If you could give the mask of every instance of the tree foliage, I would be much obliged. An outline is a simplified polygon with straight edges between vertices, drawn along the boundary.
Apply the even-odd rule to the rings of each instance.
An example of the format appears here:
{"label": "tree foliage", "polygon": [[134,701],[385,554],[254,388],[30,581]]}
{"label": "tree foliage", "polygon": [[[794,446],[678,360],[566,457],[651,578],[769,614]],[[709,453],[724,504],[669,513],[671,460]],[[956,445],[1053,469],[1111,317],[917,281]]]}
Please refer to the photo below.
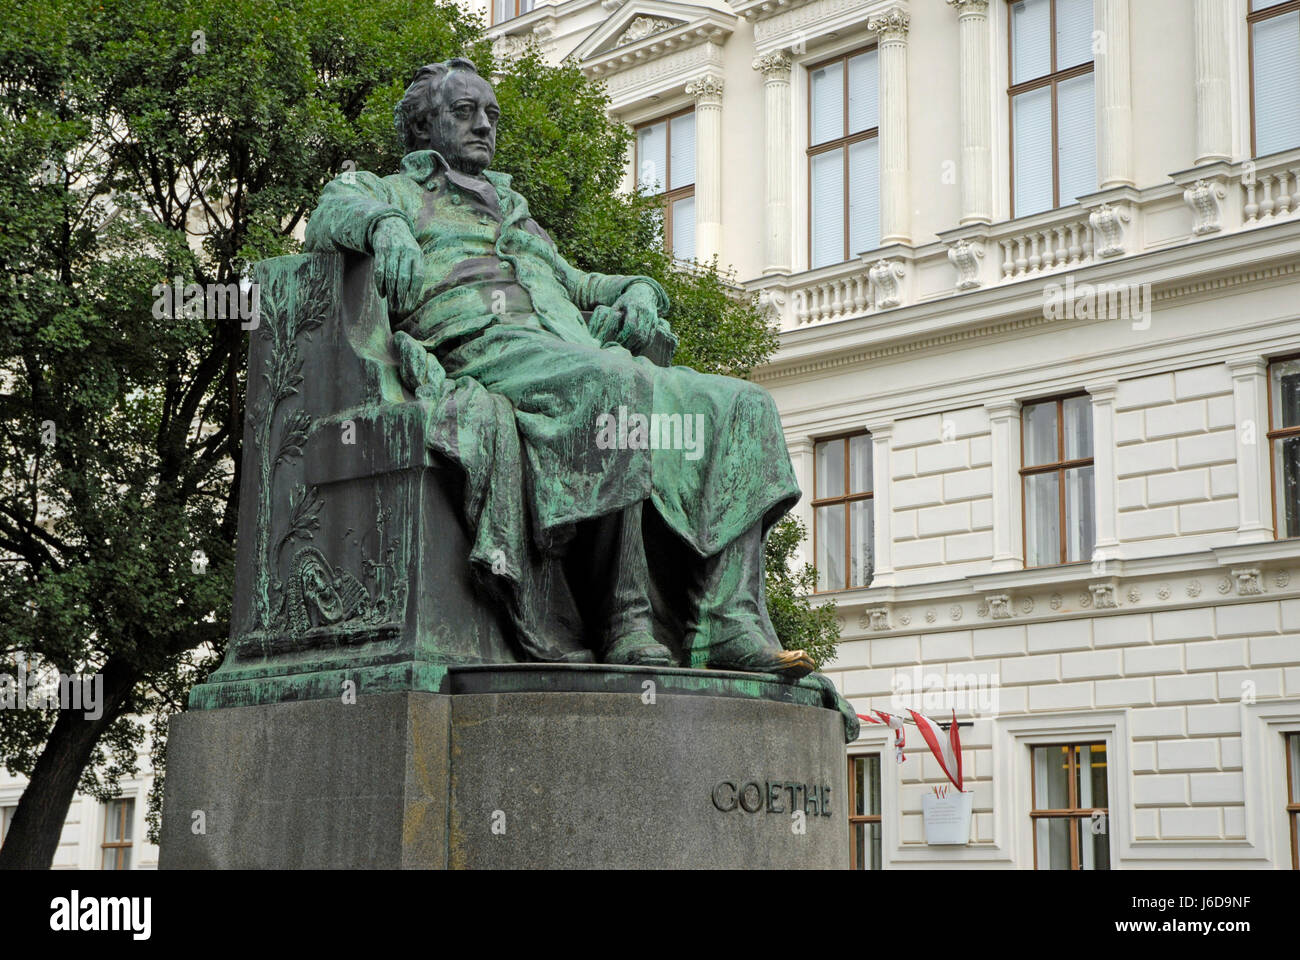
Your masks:
{"label": "tree foliage", "polygon": [[[188,689],[220,660],[229,626],[247,340],[237,321],[195,317],[155,318],[156,284],[235,282],[259,259],[298,251],[302,225],[327,181],[345,169],[394,170],[401,153],[392,128],[392,108],[418,65],[467,54],[485,75],[497,74],[503,114],[498,160],[572,262],[587,269],[652,275],[664,283],[675,305],[670,319],[682,340],[677,360],[707,371],[744,375],[771,354],[777,340],[760,312],[713,265],[682,271],[662,249],[654,201],[622,190],[630,132],[607,118],[605,95],[573,66],[548,67],[534,53],[508,66],[494,64],[482,24],[451,4],[387,0],[14,0],[0,29],[0,671],[16,675],[20,661],[104,677],[105,713],[94,721],[71,711],[0,710],[0,753],[9,772],[29,777],[0,865],[49,866],[74,789],[111,797],[124,773],[134,772],[148,717],[156,726],[154,759],[160,770],[166,717],[183,706]],[[798,598],[809,586],[806,573],[785,574],[797,537],[787,525],[772,535],[768,589],[783,641],[823,650],[835,620]]]}

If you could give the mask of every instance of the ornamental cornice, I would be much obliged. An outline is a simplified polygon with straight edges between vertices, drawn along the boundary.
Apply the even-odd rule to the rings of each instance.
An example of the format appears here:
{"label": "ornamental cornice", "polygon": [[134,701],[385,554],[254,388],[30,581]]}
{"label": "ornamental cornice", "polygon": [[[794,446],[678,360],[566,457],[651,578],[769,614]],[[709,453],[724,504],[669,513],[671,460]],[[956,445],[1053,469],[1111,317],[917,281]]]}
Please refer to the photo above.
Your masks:
{"label": "ornamental cornice", "polygon": [[693,78],[711,70],[720,71],[722,67],[722,48],[717,44],[705,43],[673,51],[666,55],[637,62],[602,76],[606,76],[606,88],[611,100],[611,110],[622,110],[652,96],[661,96],[672,90],[679,90]]}
{"label": "ornamental cornice", "polygon": [[1244,567],[1237,566],[1224,550],[1127,562],[1128,569],[1142,568],[1139,572],[1110,575],[1085,564],[1078,572],[1033,579],[1026,570],[1000,579],[987,575],[908,587],[885,587],[839,592],[832,596],[848,623],[856,622],[858,636],[906,635],[917,630],[964,629],[1188,609],[1293,598],[1300,594],[1300,551],[1293,546],[1268,561]]}
{"label": "ornamental cornice", "polygon": [[885,13],[892,9],[905,9],[906,5],[893,0],[793,0],[783,3],[778,0],[761,0],[751,3],[732,3],[733,8],[754,23],[754,43],[759,54],[774,50],[790,50],[797,54],[805,53],[809,44],[829,34],[849,30],[861,30],[864,24],[872,15]]}

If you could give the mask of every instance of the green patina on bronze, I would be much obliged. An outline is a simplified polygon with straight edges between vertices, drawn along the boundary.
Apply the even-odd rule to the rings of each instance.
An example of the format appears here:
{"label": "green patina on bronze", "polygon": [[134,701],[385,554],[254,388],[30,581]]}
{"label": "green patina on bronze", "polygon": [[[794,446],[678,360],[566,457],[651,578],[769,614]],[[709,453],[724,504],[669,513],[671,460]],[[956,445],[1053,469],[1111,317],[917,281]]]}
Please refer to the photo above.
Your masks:
{"label": "green patina on bronze", "polygon": [[[258,263],[261,313],[250,349],[235,614],[228,660],[190,699],[199,708],[335,696],[348,679],[363,693],[411,689],[446,692],[449,666],[537,661],[748,671],[754,679],[695,671],[665,674],[680,693],[716,690],[826,705],[841,712],[849,739],[856,738],[858,719],[829,683],[800,651],[783,651],[767,616],[762,565],[762,537],[799,497],[775,406],[766,392],[752,383],[668,365],[675,339],[663,318],[670,304],[650,278],[585,273],[567,264],[505,176],[486,170],[495,140],[495,96],[467,63],[455,61],[423,69],[399,108],[399,127],[411,148],[397,174],[349,173],[328,185],[307,227],[306,255]],[[628,429],[611,445],[607,427],[634,414],[664,418],[677,442],[655,447]],[[687,418],[705,428],[695,448],[684,442]]]}

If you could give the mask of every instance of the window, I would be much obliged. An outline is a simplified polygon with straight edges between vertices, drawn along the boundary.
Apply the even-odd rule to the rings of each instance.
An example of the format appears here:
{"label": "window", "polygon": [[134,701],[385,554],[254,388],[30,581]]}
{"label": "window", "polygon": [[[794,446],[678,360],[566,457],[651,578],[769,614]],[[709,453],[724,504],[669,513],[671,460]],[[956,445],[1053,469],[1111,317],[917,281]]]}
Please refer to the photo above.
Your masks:
{"label": "window", "polygon": [[534,8],[534,0],[493,0],[492,7],[492,23],[497,24],[529,12]]}
{"label": "window", "polygon": [[1022,477],[1024,512],[1024,542],[1027,567],[1089,561],[1095,544],[1095,510],[1091,398],[1084,394],[1026,404],[1022,411]]}
{"label": "window", "polygon": [[1032,746],[1031,762],[1033,791],[1031,815],[1034,834],[1035,869],[1109,870],[1108,796],[1106,747],[1102,743]]}
{"label": "window", "polygon": [[1270,414],[1268,435],[1271,451],[1274,497],[1274,515],[1276,536],[1280,539],[1300,536],[1300,358],[1287,358],[1273,361],[1269,367]]}
{"label": "window", "polygon": [[1300,87],[1300,0],[1251,0],[1248,16],[1251,74],[1251,110],[1253,155],[1260,156],[1300,146],[1300,99],[1296,96]]}
{"label": "window", "polygon": [[636,132],[637,185],[639,192],[661,197],[664,211],[664,245],[677,260],[693,260],[695,256],[695,203],[694,188],[696,155],[695,144],[695,114],[692,109],[682,113],[639,127]]}
{"label": "window", "polygon": [[850,869],[882,870],[881,761],[879,754],[849,756],[849,817],[851,841],[850,858]]}
{"label": "window", "polygon": [[809,68],[809,135],[808,142],[810,267],[816,268],[845,261],[880,245],[878,106],[878,54],[875,48],[843,56]]}
{"label": "window", "polygon": [[835,590],[869,585],[872,577],[874,533],[872,490],[872,442],[868,433],[817,441],[814,448],[814,562],[817,569],[817,591]]}
{"label": "window", "polygon": [[1010,4],[1009,41],[1012,217],[1024,216],[1059,207],[1097,189],[1092,38],[1093,30],[1093,0],[1024,0]]}
{"label": "window", "polygon": [[1288,795],[1287,813],[1290,829],[1293,869],[1300,870],[1300,732],[1286,735]]}
{"label": "window", "polygon": [[106,806],[104,839],[102,845],[102,860],[101,869],[106,870],[127,870],[131,868],[131,862],[134,800],[129,798],[110,801]]}
{"label": "window", "polygon": [[13,805],[0,807],[0,846],[3,846],[4,840],[9,830],[14,815],[16,811],[16,805]]}

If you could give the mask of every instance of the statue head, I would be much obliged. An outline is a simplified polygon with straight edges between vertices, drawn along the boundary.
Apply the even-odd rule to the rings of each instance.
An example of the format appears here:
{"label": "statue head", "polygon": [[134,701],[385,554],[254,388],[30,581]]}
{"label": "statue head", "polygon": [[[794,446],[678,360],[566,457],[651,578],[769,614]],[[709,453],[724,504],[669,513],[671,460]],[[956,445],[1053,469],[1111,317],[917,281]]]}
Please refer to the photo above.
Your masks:
{"label": "statue head", "polygon": [[467,59],[454,58],[447,61],[421,67],[395,109],[395,123],[406,152],[429,148],[438,151],[454,170],[476,176],[490,165],[495,151],[496,132],[500,111],[492,86],[478,74],[475,65]]}

